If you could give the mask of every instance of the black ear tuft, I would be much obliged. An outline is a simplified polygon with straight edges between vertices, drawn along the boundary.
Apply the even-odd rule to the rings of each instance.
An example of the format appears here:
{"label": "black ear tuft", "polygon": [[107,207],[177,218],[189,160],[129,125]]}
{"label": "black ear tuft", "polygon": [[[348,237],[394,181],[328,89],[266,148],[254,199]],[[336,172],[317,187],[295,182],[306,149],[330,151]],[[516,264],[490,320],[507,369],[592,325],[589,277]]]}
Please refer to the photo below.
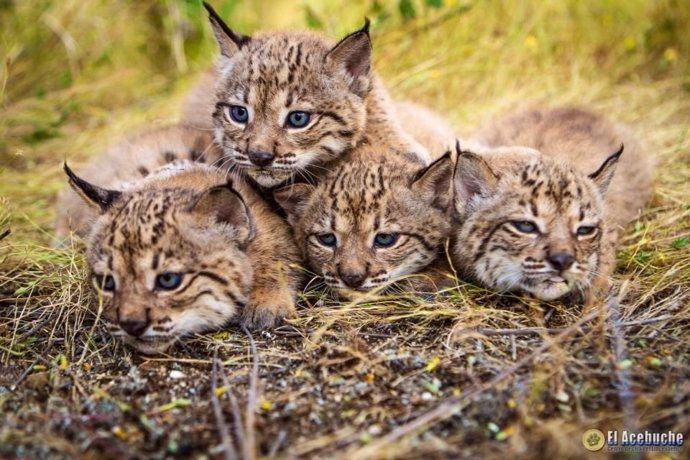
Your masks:
{"label": "black ear tuft", "polygon": [[588,176],[597,186],[601,195],[604,197],[612,180],[619,160],[624,150],[624,146],[622,143],[619,149],[608,157],[601,165],[598,170]]}
{"label": "black ear tuft", "polygon": [[105,212],[111,205],[115,201],[121,196],[122,192],[119,191],[109,190],[93,185],[77,176],[69,167],[65,161],[64,166],[64,170],[68,177],[70,186],[89,204],[98,206],[101,212]]}
{"label": "black ear tuft", "polygon": [[410,187],[416,195],[421,197],[429,204],[445,211],[449,209],[452,195],[451,187],[451,182],[453,175],[453,163],[450,150],[428,166],[421,169],[414,176]]}
{"label": "black ear tuft", "polygon": [[251,37],[236,33],[227,25],[213,8],[208,3],[204,1],[203,4],[209,15],[209,19],[211,23],[213,30],[219,45],[222,56],[229,58],[236,52],[251,41]]}

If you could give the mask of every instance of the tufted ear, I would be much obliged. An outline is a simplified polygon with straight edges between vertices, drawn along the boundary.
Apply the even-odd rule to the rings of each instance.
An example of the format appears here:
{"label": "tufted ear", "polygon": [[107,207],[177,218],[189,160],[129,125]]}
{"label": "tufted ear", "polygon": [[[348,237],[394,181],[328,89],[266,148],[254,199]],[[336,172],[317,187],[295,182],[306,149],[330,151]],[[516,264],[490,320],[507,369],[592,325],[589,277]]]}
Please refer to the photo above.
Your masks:
{"label": "tufted ear", "polygon": [[297,183],[274,190],[273,196],[276,201],[287,214],[291,223],[295,217],[296,218],[300,217],[308,200],[311,196],[315,188],[313,185],[302,183]]}
{"label": "tufted ear", "polygon": [[225,185],[215,186],[210,188],[200,194],[195,202],[191,205],[190,212],[197,214],[201,220],[210,216],[217,222],[227,224],[235,229],[236,235],[240,248],[244,249],[255,236],[255,230],[254,223],[249,210],[243,199],[230,183]]}
{"label": "tufted ear", "polygon": [[229,59],[238,51],[250,41],[251,37],[239,34],[230,29],[227,25],[216,12],[207,2],[202,2],[209,15],[209,20],[220,49],[221,55],[225,60]]}
{"label": "tufted ear", "polygon": [[612,180],[619,160],[624,150],[624,145],[621,144],[620,148],[606,159],[602,164],[597,171],[588,176],[597,185],[600,195],[604,197]]}
{"label": "tufted ear", "polygon": [[345,37],[329,51],[326,57],[327,61],[340,68],[345,70],[350,77],[350,89],[356,94],[363,97],[368,93],[370,86],[370,75],[372,46],[369,34],[369,29],[370,21],[366,19],[363,28]]}
{"label": "tufted ear", "polygon": [[419,170],[415,175],[410,186],[411,190],[417,195],[421,197],[427,202],[443,210],[447,210],[450,204],[452,195],[450,187],[453,174],[453,164],[450,150],[441,157],[428,166]]}
{"label": "tufted ear", "polygon": [[498,177],[492,170],[485,160],[475,153],[460,150],[458,144],[458,157],[455,169],[453,182],[454,194],[454,202],[455,208],[458,213],[463,213],[471,202],[477,197],[489,197],[493,192],[498,182]]}
{"label": "tufted ear", "polygon": [[107,211],[112,204],[123,194],[119,191],[105,189],[92,184],[78,177],[68,166],[66,162],[63,164],[64,170],[68,177],[70,186],[83,198],[86,203],[93,207],[97,207],[101,213]]}

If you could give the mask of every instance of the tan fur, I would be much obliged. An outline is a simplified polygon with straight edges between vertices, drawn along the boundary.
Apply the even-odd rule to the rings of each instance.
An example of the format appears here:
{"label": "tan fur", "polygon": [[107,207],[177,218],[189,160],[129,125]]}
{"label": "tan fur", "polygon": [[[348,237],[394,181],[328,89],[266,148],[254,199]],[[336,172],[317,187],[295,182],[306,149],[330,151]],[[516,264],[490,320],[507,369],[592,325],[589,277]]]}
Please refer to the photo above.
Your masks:
{"label": "tan fur", "polygon": [[[86,180],[106,188],[118,187],[127,182],[134,181],[146,176],[163,165],[178,160],[190,160],[214,165],[221,157],[221,150],[213,144],[212,134],[184,126],[171,126],[166,128],[153,129],[120,142],[110,148],[81,172],[80,176]],[[56,227],[57,244],[64,244],[72,232],[82,237],[86,236],[97,214],[93,209],[85,206],[81,197],[73,190],[68,187],[59,195],[57,208],[58,212]]]}
{"label": "tan fur", "polygon": [[[216,139],[230,162],[230,166],[251,176],[263,187],[272,187],[287,180],[301,177],[309,180],[318,175],[345,152],[360,144],[375,145],[384,149],[391,156],[406,157],[421,164],[428,164],[430,157],[426,149],[404,132],[395,116],[395,109],[385,88],[378,77],[370,69],[371,44],[366,29],[355,32],[337,43],[314,33],[298,32],[266,32],[247,37],[232,32],[212,12],[211,21],[221,51],[214,88],[209,84],[207,92],[196,88],[186,106],[184,118],[197,125],[211,106]],[[288,115],[296,110],[310,113],[310,123],[301,129],[288,126]],[[232,106],[248,110],[247,122],[237,122],[232,116]],[[208,103],[208,94],[214,91],[214,102]],[[256,159],[260,156],[267,157],[265,165]]]}
{"label": "tan fur", "polygon": [[[453,258],[455,266],[464,277],[500,291],[528,292],[541,299],[548,300],[563,297],[586,299],[593,290],[607,286],[615,264],[615,252],[618,229],[636,216],[650,195],[653,163],[629,129],[609,122],[597,115],[580,109],[558,108],[519,112],[488,124],[475,139],[489,146],[507,146],[478,155],[466,152],[459,156],[455,176],[456,213],[459,223],[454,231]],[[626,145],[619,162],[614,154],[622,143]],[[523,145],[537,150],[514,147],[510,145]]]}
{"label": "tan fur", "polygon": [[407,101],[397,101],[394,103],[395,109],[395,115],[403,131],[409,135],[417,142],[423,146],[429,153],[432,160],[438,159],[447,152],[454,150],[457,138],[455,131],[445,119],[439,114],[421,105]]}
{"label": "tan fur", "polygon": [[[313,271],[324,278],[327,285],[341,297],[351,298],[359,293],[387,286],[405,276],[419,272],[436,259],[450,230],[448,196],[453,163],[448,155],[429,166],[420,168],[413,163],[390,159],[375,147],[359,147],[346,157],[340,165],[321,180],[317,186],[298,184],[277,190],[274,196],[286,211],[304,257]],[[377,237],[384,238],[393,238],[393,244],[378,244]]]}
{"label": "tan fur", "polygon": [[582,109],[570,107],[522,110],[503,118],[487,123],[476,136],[476,140],[491,147],[520,145],[535,149],[548,156],[566,162],[585,174],[593,173],[608,156],[624,144],[624,151],[606,197],[608,219],[619,226],[625,226],[638,215],[650,196],[655,160],[629,126],[619,123],[613,123],[594,113]]}
{"label": "tan fur", "polygon": [[[220,327],[237,318],[251,328],[271,327],[283,317],[294,316],[294,301],[299,278],[299,255],[287,223],[271,211],[262,199],[248,186],[240,181],[228,182],[226,174],[210,166],[188,162],[175,162],[138,181],[122,185],[120,191],[99,192],[115,198],[95,201],[108,204],[94,207],[100,211],[89,232],[86,255],[96,288],[104,298],[102,316],[111,332],[144,353],[160,352],[185,335]],[[166,290],[157,285],[157,277],[180,274],[182,278],[179,288]],[[93,197],[83,192],[93,185],[78,185],[73,178],[71,182],[93,206]],[[104,276],[113,276],[115,289],[104,289]]]}

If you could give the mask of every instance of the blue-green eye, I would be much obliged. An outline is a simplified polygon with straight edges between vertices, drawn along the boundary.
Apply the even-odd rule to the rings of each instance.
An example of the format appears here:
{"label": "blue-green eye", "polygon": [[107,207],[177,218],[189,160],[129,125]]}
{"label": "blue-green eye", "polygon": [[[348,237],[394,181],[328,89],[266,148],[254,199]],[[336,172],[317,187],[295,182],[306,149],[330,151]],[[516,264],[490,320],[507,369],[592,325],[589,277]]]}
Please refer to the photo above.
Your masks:
{"label": "blue-green eye", "polygon": [[337,243],[337,239],[335,235],[331,233],[325,233],[327,234],[322,234],[316,235],[318,241],[323,245],[329,247],[335,247]]}
{"label": "blue-green eye", "polygon": [[577,235],[580,236],[588,236],[593,234],[596,232],[597,228],[596,226],[579,226],[577,230]]}
{"label": "blue-green eye", "polygon": [[228,116],[235,122],[243,124],[247,123],[249,117],[249,113],[246,107],[234,105],[233,106],[225,107],[226,116]]}
{"label": "blue-green eye", "polygon": [[374,239],[374,243],[375,247],[384,248],[391,247],[397,242],[398,238],[398,234],[392,233],[378,233]]}
{"label": "blue-green eye", "polygon": [[519,231],[523,233],[529,234],[538,233],[537,225],[532,222],[528,221],[512,221],[511,224]]}
{"label": "blue-green eye", "polygon": [[94,282],[97,289],[110,292],[115,290],[115,286],[116,284],[114,279],[112,275],[93,274]]}
{"label": "blue-green eye", "polygon": [[180,286],[182,279],[182,275],[178,273],[170,272],[166,273],[163,273],[157,276],[156,281],[156,286],[161,289],[168,290],[173,290]]}
{"label": "blue-green eye", "polygon": [[309,122],[312,116],[308,112],[300,111],[293,111],[288,114],[287,121],[287,127],[300,128],[305,127]]}

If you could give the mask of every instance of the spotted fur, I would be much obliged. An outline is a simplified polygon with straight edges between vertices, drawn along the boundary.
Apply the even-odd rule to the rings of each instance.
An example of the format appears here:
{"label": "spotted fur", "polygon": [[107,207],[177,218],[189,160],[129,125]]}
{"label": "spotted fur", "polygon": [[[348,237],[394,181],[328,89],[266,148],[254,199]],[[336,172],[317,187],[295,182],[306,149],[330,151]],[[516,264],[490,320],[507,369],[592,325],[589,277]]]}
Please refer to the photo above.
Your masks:
{"label": "spotted fur", "polygon": [[[217,163],[221,157],[221,150],[215,145],[211,134],[191,127],[177,125],[163,128],[153,129],[120,142],[110,148],[83,170],[79,175],[85,179],[106,188],[115,187],[143,178],[164,165],[176,161],[191,161],[210,164]],[[58,198],[56,230],[56,244],[66,244],[71,233],[85,238],[98,214],[92,208],[85,206],[81,197],[72,188],[66,188]]]}
{"label": "spotted fur", "polygon": [[[362,143],[387,142],[389,155],[407,156],[425,165],[429,160],[429,153],[401,129],[394,114],[394,109],[385,88],[371,69],[371,45],[367,25],[335,44],[317,34],[301,32],[273,32],[259,33],[250,37],[237,34],[228,27],[210,6],[206,5],[220,50],[213,103],[207,102],[211,89],[194,91],[195,102],[187,104],[187,119],[197,121],[204,118],[200,115],[212,107],[212,118],[217,143],[222,146],[229,168],[251,175],[262,187],[273,187],[289,179],[311,179],[322,172],[326,164],[340,158],[343,153]],[[307,113],[310,119],[304,126],[296,127],[290,123],[290,113]],[[242,117],[233,116],[237,107],[242,109]],[[210,84],[207,76],[204,85]]]}
{"label": "spotted fur", "polygon": [[86,257],[92,276],[92,282],[102,299],[102,317],[110,332],[143,353],[163,352],[176,340],[190,334],[220,327],[232,320],[240,319],[247,326],[260,328],[274,325],[280,318],[293,315],[299,257],[287,224],[270,210],[252,189],[240,182],[228,182],[224,174],[209,166],[187,162],[177,162],[154,172],[144,178],[115,190],[104,189],[83,180],[66,168],[72,187],[99,213],[89,232]]}
{"label": "spotted fur", "polygon": [[[463,277],[502,292],[525,292],[543,300],[562,298],[586,300],[594,289],[607,286],[613,270],[618,229],[637,214],[650,194],[651,162],[644,156],[638,142],[628,129],[614,125],[594,114],[578,109],[566,108],[521,112],[489,124],[476,138],[486,145],[503,147],[480,154],[464,152],[459,155],[454,182],[457,225],[453,232],[453,262]],[[537,149],[511,147],[512,143]]]}
{"label": "spotted fur", "polygon": [[340,296],[348,298],[359,293],[386,286],[404,276],[421,271],[435,259],[449,233],[448,202],[452,165],[449,153],[428,167],[420,168],[408,163],[392,162],[371,149],[360,149],[354,157],[349,157],[315,186],[304,184],[297,184],[277,190],[274,195],[288,215],[305,258],[313,271],[324,278],[327,285]]}

